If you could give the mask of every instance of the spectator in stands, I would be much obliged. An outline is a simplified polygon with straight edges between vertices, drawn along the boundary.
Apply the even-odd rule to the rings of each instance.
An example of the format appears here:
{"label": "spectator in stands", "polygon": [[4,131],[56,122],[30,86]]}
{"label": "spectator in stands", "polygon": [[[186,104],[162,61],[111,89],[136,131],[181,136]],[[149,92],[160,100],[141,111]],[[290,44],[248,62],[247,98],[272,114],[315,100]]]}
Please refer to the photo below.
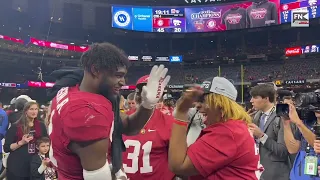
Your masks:
{"label": "spectator in stands", "polygon": [[3,104],[4,103],[0,102],[0,109],[3,109]]}
{"label": "spectator in stands", "polygon": [[288,151],[284,141],[284,133],[283,126],[279,123],[281,123],[280,118],[276,116],[275,106],[276,98],[276,92],[274,86],[267,84],[261,84],[256,86],[251,89],[250,93],[252,97],[250,102],[251,102],[254,108],[259,111],[255,115],[252,124],[249,124],[249,127],[256,139],[257,146],[259,146],[259,150],[261,163],[265,170],[262,174],[262,179],[267,180],[288,180],[289,178],[290,167],[288,165]]}
{"label": "spectator in stands", "polygon": [[23,110],[20,119],[16,123],[12,124],[7,133],[5,137],[4,152],[10,152],[7,162],[7,176],[8,180],[30,180],[30,164],[32,156],[36,153],[36,148],[35,143],[39,138],[48,136],[45,125],[36,119],[38,114],[39,109],[38,105],[35,101],[31,101],[26,103]]}

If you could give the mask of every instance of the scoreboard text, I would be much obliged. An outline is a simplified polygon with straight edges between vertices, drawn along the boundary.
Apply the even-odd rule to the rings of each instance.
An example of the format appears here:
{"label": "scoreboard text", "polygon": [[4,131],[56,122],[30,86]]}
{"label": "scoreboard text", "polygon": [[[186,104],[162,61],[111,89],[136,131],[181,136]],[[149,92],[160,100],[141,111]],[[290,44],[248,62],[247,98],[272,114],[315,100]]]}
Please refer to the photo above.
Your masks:
{"label": "scoreboard text", "polygon": [[171,32],[175,33],[186,32],[185,23],[185,19],[184,8],[154,8],[153,11],[153,32],[167,32],[171,33]]}

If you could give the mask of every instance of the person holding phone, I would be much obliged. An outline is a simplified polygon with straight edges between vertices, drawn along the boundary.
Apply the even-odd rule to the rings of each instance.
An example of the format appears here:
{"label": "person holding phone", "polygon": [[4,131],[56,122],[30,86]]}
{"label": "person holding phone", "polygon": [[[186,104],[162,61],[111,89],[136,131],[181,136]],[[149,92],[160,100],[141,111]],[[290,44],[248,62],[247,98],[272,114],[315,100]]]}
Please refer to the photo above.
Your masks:
{"label": "person holding phone", "polygon": [[55,168],[48,157],[48,154],[50,146],[50,139],[47,137],[43,137],[39,139],[38,139],[36,143],[36,147],[39,152],[32,157],[30,168],[31,172],[31,175],[30,180],[56,180],[57,178],[56,174],[56,170]]}
{"label": "person holding phone", "polygon": [[30,180],[30,163],[33,155],[37,153],[36,145],[35,143],[39,138],[48,136],[45,125],[37,120],[38,110],[38,105],[35,101],[31,101],[26,103],[23,110],[20,119],[16,123],[12,124],[7,133],[5,137],[4,152],[10,152],[7,162],[7,180]]}
{"label": "person holding phone", "polygon": [[[315,176],[317,167],[308,167],[307,169],[313,169],[313,171],[308,171],[304,168],[308,165],[305,160],[316,156],[315,155],[313,148],[316,138],[315,134],[312,131],[313,127],[312,126],[316,124],[320,124],[320,112],[316,111],[309,113],[308,119],[301,120],[299,116],[294,105],[288,103],[289,109],[288,117],[282,117],[283,121],[284,129],[284,138],[287,149],[290,154],[297,154],[292,168],[290,174],[290,180],[320,180],[320,178]],[[293,123],[298,129],[294,132],[291,125]]]}

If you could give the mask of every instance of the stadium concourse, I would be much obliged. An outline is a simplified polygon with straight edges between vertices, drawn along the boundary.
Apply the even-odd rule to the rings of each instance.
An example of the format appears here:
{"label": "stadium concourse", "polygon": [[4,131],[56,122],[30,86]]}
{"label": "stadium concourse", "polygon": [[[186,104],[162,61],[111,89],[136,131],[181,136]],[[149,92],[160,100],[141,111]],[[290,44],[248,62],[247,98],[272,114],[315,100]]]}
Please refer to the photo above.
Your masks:
{"label": "stadium concourse", "polygon": [[[13,0],[0,3],[0,135],[3,157],[0,162],[0,179],[15,180],[100,180],[113,177],[119,180],[170,180],[174,179],[209,180],[319,180],[317,155],[320,151],[319,133],[317,128],[320,123],[320,29],[318,3],[314,1],[274,0],[253,0],[195,1],[175,0],[151,1],[141,0],[130,2],[123,0],[87,0],[67,1],[45,0]],[[292,19],[291,15],[297,7],[307,9],[309,16],[309,27],[293,28],[290,23]]]}

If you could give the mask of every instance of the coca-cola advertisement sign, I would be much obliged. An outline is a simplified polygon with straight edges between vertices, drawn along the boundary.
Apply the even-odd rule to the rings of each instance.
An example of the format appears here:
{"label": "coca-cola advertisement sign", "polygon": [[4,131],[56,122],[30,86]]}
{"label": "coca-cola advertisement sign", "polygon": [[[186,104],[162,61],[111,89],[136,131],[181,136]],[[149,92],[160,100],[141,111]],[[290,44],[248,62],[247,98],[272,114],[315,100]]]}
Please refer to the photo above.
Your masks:
{"label": "coca-cola advertisement sign", "polygon": [[285,55],[288,56],[297,56],[302,54],[302,48],[300,47],[289,47],[291,48],[286,48],[285,51]]}

